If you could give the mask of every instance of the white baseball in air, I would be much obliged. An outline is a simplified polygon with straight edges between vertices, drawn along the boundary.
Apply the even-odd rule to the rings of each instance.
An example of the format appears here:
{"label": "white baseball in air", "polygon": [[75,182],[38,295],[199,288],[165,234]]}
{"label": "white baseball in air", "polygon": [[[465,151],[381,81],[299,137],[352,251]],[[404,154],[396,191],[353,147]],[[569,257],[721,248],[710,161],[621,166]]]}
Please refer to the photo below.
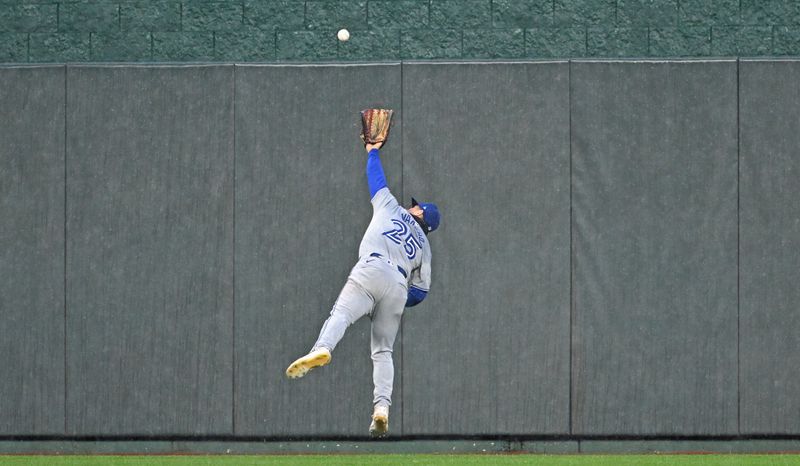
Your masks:
{"label": "white baseball in air", "polygon": [[349,39],[350,35],[349,31],[346,29],[340,29],[337,34],[338,39],[341,41],[346,41]]}

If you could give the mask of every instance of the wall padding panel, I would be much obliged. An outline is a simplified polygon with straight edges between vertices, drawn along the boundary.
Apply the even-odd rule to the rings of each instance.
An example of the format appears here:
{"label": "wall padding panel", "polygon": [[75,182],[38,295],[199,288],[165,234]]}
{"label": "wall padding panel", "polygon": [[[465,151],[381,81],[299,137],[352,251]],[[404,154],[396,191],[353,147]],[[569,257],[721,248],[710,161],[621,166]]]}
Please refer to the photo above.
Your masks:
{"label": "wall padding panel", "polygon": [[569,234],[569,71],[567,62],[550,63],[488,64],[404,64],[403,97],[404,204],[411,198],[438,203],[443,217],[440,229],[429,236],[433,252],[432,288],[426,301],[405,313],[403,331],[404,433],[409,434],[525,434],[568,433],[569,424],[569,317],[570,309]]}
{"label": "wall padding panel", "polygon": [[65,71],[63,67],[44,67],[0,68],[0,316],[0,356],[3,366],[3,375],[0,379],[0,434],[19,435],[64,433],[64,152]]}
{"label": "wall padding panel", "polygon": [[740,133],[741,140],[740,243],[741,288],[740,345],[741,371],[740,387],[741,405],[741,432],[747,434],[800,434],[800,295],[800,150],[800,102],[797,97],[800,79],[800,61],[775,62],[743,61],[740,65]]}
{"label": "wall padding panel", "polygon": [[736,62],[730,61],[700,63],[572,62],[573,248],[574,303],[572,369],[572,418],[574,434],[632,435],[647,434],[731,434],[737,431],[737,99]]}
{"label": "wall padding panel", "polygon": [[233,397],[233,97],[233,66],[143,67],[68,67],[67,161],[67,409],[69,434],[175,434],[192,435],[232,433]]}

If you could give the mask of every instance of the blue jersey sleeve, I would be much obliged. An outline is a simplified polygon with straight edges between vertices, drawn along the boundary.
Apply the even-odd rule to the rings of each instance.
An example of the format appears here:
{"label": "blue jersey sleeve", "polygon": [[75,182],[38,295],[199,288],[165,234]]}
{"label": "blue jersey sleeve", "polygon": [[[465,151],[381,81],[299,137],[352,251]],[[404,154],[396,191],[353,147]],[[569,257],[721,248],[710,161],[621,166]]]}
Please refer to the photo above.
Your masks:
{"label": "blue jersey sleeve", "polygon": [[372,199],[379,190],[387,186],[387,184],[381,163],[378,149],[372,149],[369,153],[367,160],[366,169],[367,178],[370,192],[370,199]]}

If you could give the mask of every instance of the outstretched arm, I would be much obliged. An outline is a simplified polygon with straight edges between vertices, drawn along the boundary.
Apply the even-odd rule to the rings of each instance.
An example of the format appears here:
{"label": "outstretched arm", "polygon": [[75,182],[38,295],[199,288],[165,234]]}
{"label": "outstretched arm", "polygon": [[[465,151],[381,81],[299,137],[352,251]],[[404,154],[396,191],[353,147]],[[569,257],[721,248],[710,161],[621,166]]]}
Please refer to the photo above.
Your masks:
{"label": "outstretched arm", "polygon": [[366,149],[369,155],[367,159],[366,170],[367,177],[370,193],[371,200],[379,190],[387,186],[386,180],[379,156],[379,149],[382,144],[367,144]]}

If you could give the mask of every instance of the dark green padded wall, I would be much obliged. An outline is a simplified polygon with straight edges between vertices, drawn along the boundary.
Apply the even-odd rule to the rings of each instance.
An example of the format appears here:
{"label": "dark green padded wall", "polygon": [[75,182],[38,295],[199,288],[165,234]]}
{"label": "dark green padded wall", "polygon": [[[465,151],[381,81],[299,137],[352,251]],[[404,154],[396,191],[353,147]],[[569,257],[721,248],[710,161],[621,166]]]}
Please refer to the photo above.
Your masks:
{"label": "dark green padded wall", "polygon": [[737,72],[735,60],[703,63],[634,63],[572,62],[572,84],[573,296],[572,411],[574,434],[733,434],[737,432]]}
{"label": "dark green padded wall", "polygon": [[0,69],[0,316],[0,351],[4,372],[0,380],[0,434],[50,434],[63,432],[64,424],[64,110],[64,67],[41,67]]}
{"label": "dark green padded wall", "polygon": [[396,350],[396,393],[390,428],[395,435],[557,434],[588,435],[797,435],[797,291],[797,111],[794,96],[800,72],[797,61],[692,62],[398,63],[381,65],[131,66],[7,67],[0,69],[0,214],[0,311],[0,355],[10,364],[0,387],[0,435],[221,435],[277,437],[365,435],[371,407],[368,319],[354,325],[334,355],[333,364],[297,382],[284,379],[283,369],[313,343],[353,263],[370,213],[357,111],[381,104],[399,111],[383,160],[391,188],[406,205],[412,195],[441,204],[442,228],[432,235],[434,274],[430,298],[407,312]]}
{"label": "dark green padded wall", "polygon": [[404,425],[406,434],[520,434],[567,433],[569,429],[569,316],[570,312],[569,235],[569,66],[567,62],[530,64],[408,64],[403,69],[403,138],[404,202],[411,198],[439,203],[442,215],[441,228],[429,236],[433,252],[433,281],[428,300],[406,312],[403,337]]}
{"label": "dark green padded wall", "polygon": [[232,434],[233,392],[233,73],[233,66],[175,67],[68,67],[67,72],[67,361],[67,434]]}
{"label": "dark green padded wall", "polygon": [[799,433],[800,429],[800,355],[800,239],[800,105],[796,97],[800,80],[800,62],[775,62],[745,61],[740,64],[740,133],[741,137],[740,234],[740,277],[741,291],[740,340],[741,374],[740,385],[742,433],[775,434]]}

